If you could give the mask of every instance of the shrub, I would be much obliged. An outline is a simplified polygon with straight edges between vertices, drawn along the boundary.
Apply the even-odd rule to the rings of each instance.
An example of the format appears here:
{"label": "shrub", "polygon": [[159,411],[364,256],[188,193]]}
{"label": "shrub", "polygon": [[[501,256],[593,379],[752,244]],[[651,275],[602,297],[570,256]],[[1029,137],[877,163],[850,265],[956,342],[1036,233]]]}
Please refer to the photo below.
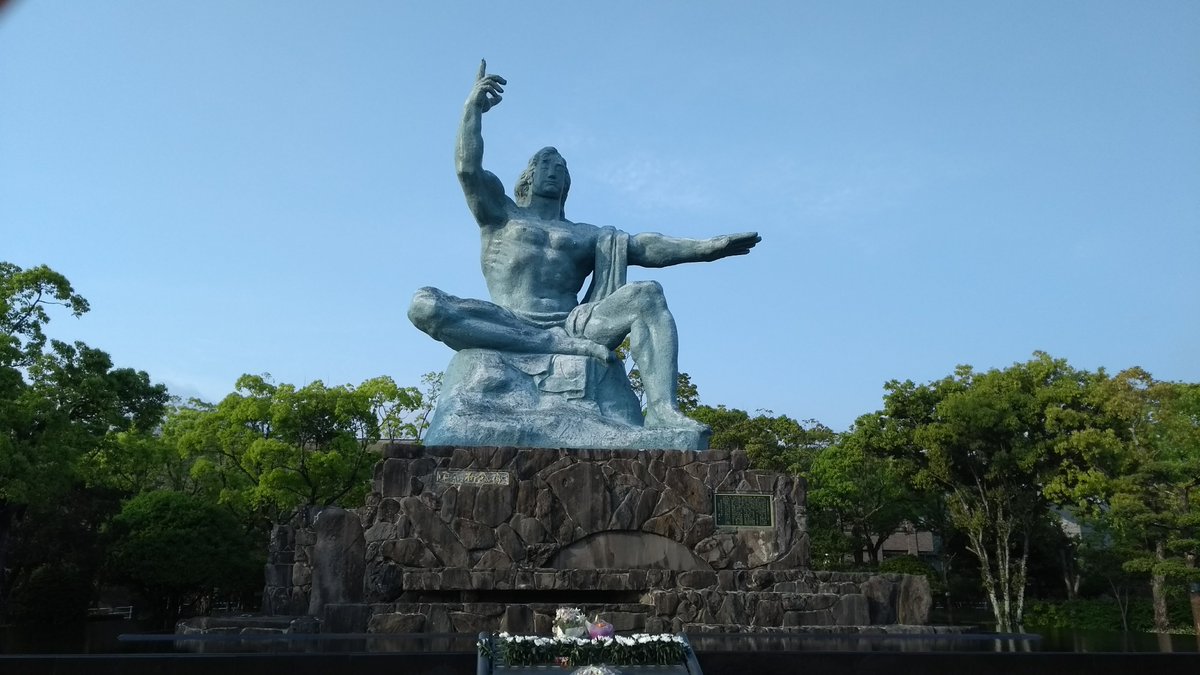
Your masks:
{"label": "shrub", "polygon": [[161,491],[142,494],[127,502],[108,527],[111,544],[108,551],[108,570],[111,579],[134,587],[155,604],[160,618],[166,623],[174,620],[185,598],[190,595],[239,593],[248,585],[261,585],[261,561],[237,520],[229,511],[198,497],[176,492]]}

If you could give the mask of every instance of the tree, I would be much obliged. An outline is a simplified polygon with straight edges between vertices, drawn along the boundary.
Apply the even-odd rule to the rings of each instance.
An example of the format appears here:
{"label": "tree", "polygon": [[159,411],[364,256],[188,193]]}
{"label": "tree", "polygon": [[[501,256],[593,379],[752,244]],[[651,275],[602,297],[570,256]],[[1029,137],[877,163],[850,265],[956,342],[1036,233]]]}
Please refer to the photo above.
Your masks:
{"label": "tree", "polygon": [[1036,353],[1031,361],[981,373],[961,365],[952,376],[926,385],[889,381],[884,414],[896,420],[898,428],[910,430],[912,443],[898,448],[916,468],[917,485],[944,492],[950,521],[968,540],[967,548],[979,562],[982,585],[1000,631],[1010,631],[1020,626],[1023,615],[1031,536],[1047,516],[1049,503],[1042,490],[1062,467],[1058,447],[1085,422],[1088,403],[1084,396],[1091,376],[1043,353]]}
{"label": "tree", "polygon": [[42,353],[47,340],[42,327],[51,320],[46,308],[60,305],[77,318],[89,310],[88,302],[74,291],[66,277],[44,265],[25,270],[9,262],[0,262],[0,363],[7,367],[29,366]]}
{"label": "tree", "polygon": [[785,415],[774,416],[770,410],[760,410],[753,418],[746,411],[718,406],[699,405],[689,413],[689,417],[709,425],[713,431],[709,446],[715,449],[744,449],[754,468],[795,473],[805,473],[818,452],[835,441],[836,433],[816,420],[798,421]]}
{"label": "tree", "polygon": [[155,614],[163,626],[172,625],[189,595],[235,594],[260,585],[262,559],[229,511],[199,497],[168,491],[156,491],[139,495],[127,502],[108,527],[108,577],[115,582],[128,584],[139,591],[155,608]]}
{"label": "tree", "polygon": [[1082,577],[1098,583],[1108,595],[1112,597],[1117,607],[1123,631],[1130,631],[1130,603],[1134,587],[1145,583],[1144,576],[1128,570],[1124,563],[1138,555],[1139,542],[1128,537],[1126,533],[1113,530],[1106,519],[1090,519],[1085,522],[1088,528],[1080,538],[1078,549],[1078,562]]}
{"label": "tree", "polygon": [[[1200,385],[1157,381],[1141,368],[1130,368],[1114,376],[1097,379],[1089,393],[1098,412],[1095,425],[1074,437],[1063,449],[1069,469],[1050,489],[1064,501],[1072,502],[1111,533],[1113,542],[1126,552],[1124,570],[1149,576],[1154,607],[1155,631],[1165,632],[1170,628],[1165,591],[1168,582],[1200,582],[1196,561],[1200,547]],[[1195,629],[1200,636],[1200,592],[1193,595]]]}
{"label": "tree", "polygon": [[441,373],[426,373],[422,378],[422,382],[426,385],[432,401],[427,404],[423,393],[415,387],[399,387],[388,377],[374,378],[363,383],[357,389],[358,395],[367,397],[377,419],[380,436],[385,436],[391,440],[403,439],[420,440],[428,426],[428,417],[440,391]]}
{"label": "tree", "polygon": [[7,618],[17,623],[60,623],[84,620],[94,595],[94,586],[103,562],[104,550],[101,529],[110,518],[119,512],[122,495],[114,490],[89,486],[77,482],[53,500],[29,504],[21,520],[21,526],[14,529],[9,564],[11,572]]}
{"label": "tree", "polygon": [[0,263],[0,468],[0,606],[10,590],[7,578],[10,535],[31,505],[50,505],[79,479],[78,460],[105,444],[115,435],[127,432],[146,433],[159,423],[168,395],[164,386],[151,383],[147,373],[125,368],[115,368],[108,354],[79,342],[72,344],[46,338],[43,328],[50,319],[48,308],[59,305],[77,317],[88,310],[87,301],[74,292],[66,278],[44,266],[25,270],[9,263]]}
{"label": "tree", "polygon": [[236,391],[214,406],[198,402],[175,412],[164,425],[164,438],[178,444],[181,454],[192,461],[190,473],[198,488],[249,521],[256,521],[262,526],[284,521],[296,507],[361,504],[376,455],[369,448],[380,439],[382,427],[404,412],[416,409],[420,402],[410,389],[400,388],[388,377],[373,378],[356,387],[345,385],[330,388],[318,381],[299,388],[288,384],[273,384],[264,376],[244,375],[237,381]]}
{"label": "tree", "polygon": [[810,517],[821,522],[832,532],[849,538],[849,550],[860,565],[865,550],[871,564],[878,565],[880,561],[880,550],[885,540],[904,523],[916,521],[919,501],[911,486],[911,475],[903,463],[882,453],[873,443],[873,428],[865,423],[856,426],[832,445],[817,453],[808,472]]}
{"label": "tree", "polygon": [[[955,562],[965,550],[961,535],[952,522],[945,491],[922,483],[916,479],[926,458],[920,453],[911,451],[916,446],[915,433],[921,426],[934,422],[939,395],[933,388],[894,382],[886,385],[893,394],[886,397],[886,410],[865,414],[856,419],[850,431],[840,436],[838,442],[861,448],[867,456],[888,459],[888,489],[895,491],[892,497],[903,505],[904,519],[919,531],[928,531],[939,544],[935,546],[936,570],[941,577],[937,587],[942,593],[945,607],[952,622],[955,592],[966,584],[966,571],[959,575]],[[878,514],[885,521],[896,517],[885,508]],[[821,515],[817,514],[814,524],[821,525]],[[878,524],[874,529],[883,532]]]}
{"label": "tree", "polygon": [[430,420],[439,399],[444,373],[440,371],[430,371],[421,376],[422,390],[414,387],[401,388],[403,399],[397,406],[389,409],[390,415],[380,415],[381,436],[389,441],[408,440],[419,442],[423,440],[430,424]]}
{"label": "tree", "polygon": [[[179,454],[177,446],[164,437],[160,428],[152,432],[127,431],[108,435],[103,443],[83,457],[79,464],[82,480],[90,486],[114,490],[126,496],[163,489],[194,494],[198,490],[189,475],[190,463]],[[175,415],[180,406],[171,406],[167,415]]]}

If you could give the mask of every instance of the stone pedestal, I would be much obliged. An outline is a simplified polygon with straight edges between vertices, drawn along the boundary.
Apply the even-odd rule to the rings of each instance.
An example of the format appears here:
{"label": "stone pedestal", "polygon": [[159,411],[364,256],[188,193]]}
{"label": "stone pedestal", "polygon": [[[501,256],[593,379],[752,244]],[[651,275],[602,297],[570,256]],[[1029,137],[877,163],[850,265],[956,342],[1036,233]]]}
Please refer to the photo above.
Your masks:
{"label": "stone pedestal", "polygon": [[[325,630],[356,632],[477,632],[482,630],[547,633],[556,607],[579,606],[590,616],[598,613],[622,631],[784,632],[850,630],[895,623],[925,624],[930,603],[928,584],[923,577],[809,571],[804,479],[791,475],[750,469],[742,451],[707,452],[434,447],[384,445],[368,503],[336,535],[348,541],[364,541],[361,602],[326,600],[317,612]],[[273,558],[304,561],[320,579],[322,562],[312,534],[302,529],[275,540],[294,543],[294,551]],[[268,589],[268,596],[288,598],[292,607],[313,591],[295,584],[305,580],[293,570],[291,587]]]}
{"label": "stone pedestal", "polygon": [[[790,475],[749,469],[744,453],[724,451],[662,451],[428,447],[395,445],[384,448],[384,458],[376,467],[374,490],[362,514],[366,533],[368,570],[392,566],[429,569],[449,567],[486,571],[516,568],[589,569],[612,568],[699,570],[808,567],[804,480]],[[717,502],[737,504],[739,497],[751,498],[760,511],[758,522],[719,523]],[[389,600],[387,591],[372,599]]]}
{"label": "stone pedestal", "polygon": [[498,445],[527,448],[568,448],[649,449],[660,448],[700,450],[708,447],[709,431],[700,428],[674,429],[644,427],[640,403],[633,391],[622,364],[576,355],[521,354],[480,349],[468,349],[457,352],[446,369],[437,407],[431,419],[425,443],[432,446],[463,446]]}

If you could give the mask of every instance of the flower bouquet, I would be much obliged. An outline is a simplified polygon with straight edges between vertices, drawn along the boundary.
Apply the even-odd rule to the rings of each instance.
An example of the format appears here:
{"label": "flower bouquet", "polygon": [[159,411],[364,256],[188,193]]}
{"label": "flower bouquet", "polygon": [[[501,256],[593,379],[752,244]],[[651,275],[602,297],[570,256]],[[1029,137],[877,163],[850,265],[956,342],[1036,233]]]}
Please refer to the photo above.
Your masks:
{"label": "flower bouquet", "polygon": [[552,627],[554,637],[567,637],[582,638],[588,636],[588,624],[581,610],[577,608],[559,608],[556,612]]}

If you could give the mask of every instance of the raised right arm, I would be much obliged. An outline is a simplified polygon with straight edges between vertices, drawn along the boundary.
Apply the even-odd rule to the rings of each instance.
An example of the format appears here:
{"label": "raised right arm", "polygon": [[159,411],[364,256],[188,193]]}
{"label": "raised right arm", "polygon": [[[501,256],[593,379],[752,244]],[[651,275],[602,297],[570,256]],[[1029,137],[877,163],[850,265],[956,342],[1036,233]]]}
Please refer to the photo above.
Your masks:
{"label": "raised right arm", "polygon": [[456,145],[456,171],[469,208],[480,226],[500,225],[506,220],[510,199],[505,195],[502,183],[496,176],[482,168],[483,144],[481,123],[483,113],[499,103],[506,80],[498,75],[485,75],[486,62],[481,62],[479,73],[466,103]]}

